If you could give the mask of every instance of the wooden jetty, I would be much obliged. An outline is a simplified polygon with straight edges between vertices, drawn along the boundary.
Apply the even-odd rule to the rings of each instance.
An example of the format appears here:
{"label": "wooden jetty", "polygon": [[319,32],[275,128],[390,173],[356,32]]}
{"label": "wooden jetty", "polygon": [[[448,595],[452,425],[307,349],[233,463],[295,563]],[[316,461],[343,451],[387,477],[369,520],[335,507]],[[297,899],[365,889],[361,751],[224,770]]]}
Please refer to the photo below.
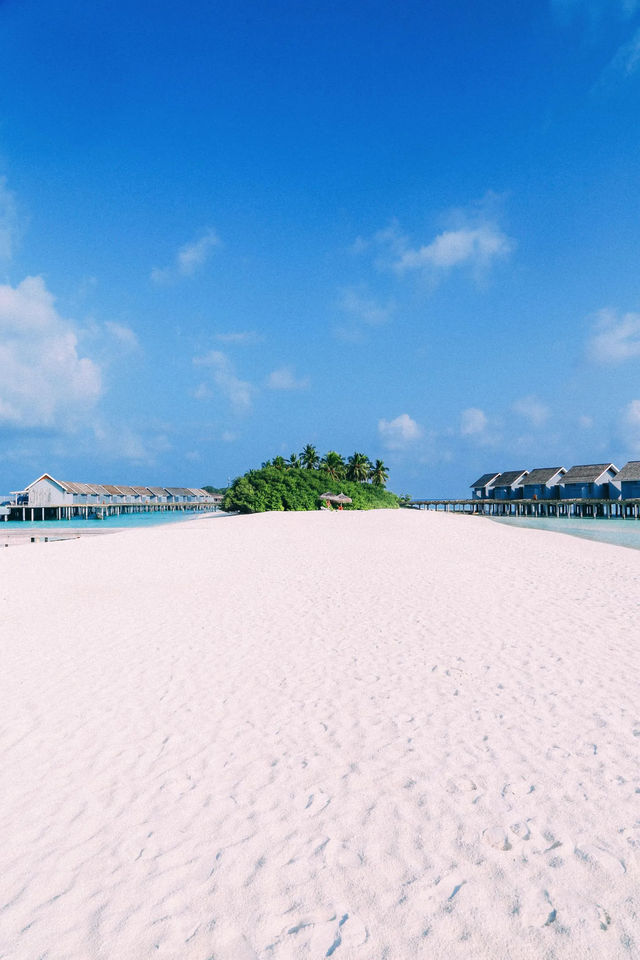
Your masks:
{"label": "wooden jetty", "polygon": [[409,508],[487,516],[516,517],[603,518],[640,519],[640,498],[628,499],[608,499],[582,498],[531,500],[487,499],[414,499],[405,504]]}

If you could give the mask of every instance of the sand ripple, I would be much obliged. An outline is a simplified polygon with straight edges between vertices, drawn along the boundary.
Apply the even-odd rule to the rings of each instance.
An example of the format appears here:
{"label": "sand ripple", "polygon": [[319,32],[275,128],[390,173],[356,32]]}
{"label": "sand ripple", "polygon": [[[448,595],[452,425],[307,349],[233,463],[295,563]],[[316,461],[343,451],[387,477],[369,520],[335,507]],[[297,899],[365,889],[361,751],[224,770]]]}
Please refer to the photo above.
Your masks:
{"label": "sand ripple", "polygon": [[0,554],[2,609],[0,865],[0,959],[5,960],[141,960],[152,957],[198,960],[462,958],[640,958],[640,719],[638,634],[640,553],[466,518],[403,511],[369,514],[265,515],[12,549]]}

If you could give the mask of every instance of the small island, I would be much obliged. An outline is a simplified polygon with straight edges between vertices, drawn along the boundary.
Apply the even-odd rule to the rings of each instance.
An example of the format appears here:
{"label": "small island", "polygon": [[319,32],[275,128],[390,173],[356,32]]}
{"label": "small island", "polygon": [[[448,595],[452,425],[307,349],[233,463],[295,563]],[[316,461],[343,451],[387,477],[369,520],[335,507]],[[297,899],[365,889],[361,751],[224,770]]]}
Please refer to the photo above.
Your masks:
{"label": "small island", "polygon": [[223,499],[223,509],[230,512],[251,513],[270,511],[306,511],[320,509],[323,505],[322,493],[345,494],[351,501],[343,509],[362,510],[398,508],[404,500],[387,489],[388,471],[382,459],[371,460],[367,455],[357,452],[346,458],[334,450],[330,450],[321,458],[313,444],[307,444],[300,454],[292,453],[288,459],[278,456],[237,478],[226,492]]}

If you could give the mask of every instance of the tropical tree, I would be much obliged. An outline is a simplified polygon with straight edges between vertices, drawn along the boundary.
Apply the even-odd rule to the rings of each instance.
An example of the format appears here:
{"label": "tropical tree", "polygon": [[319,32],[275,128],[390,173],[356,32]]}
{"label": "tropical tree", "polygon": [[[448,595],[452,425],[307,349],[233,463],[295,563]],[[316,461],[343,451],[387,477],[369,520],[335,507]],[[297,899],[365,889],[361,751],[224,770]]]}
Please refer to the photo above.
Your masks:
{"label": "tropical tree", "polygon": [[320,462],[318,453],[315,447],[311,444],[307,444],[301,453],[301,461],[304,468],[309,470],[313,470],[318,468]]}
{"label": "tropical tree", "polygon": [[292,452],[287,462],[287,466],[290,468],[299,468],[301,465],[300,459],[297,453]]}
{"label": "tropical tree", "polygon": [[272,464],[276,469],[283,470],[286,465],[286,461],[281,455],[277,455],[273,460]]}
{"label": "tropical tree", "polygon": [[369,476],[374,486],[384,486],[388,479],[389,473],[382,460],[377,459],[371,468]]}
{"label": "tropical tree", "polygon": [[363,482],[367,480],[371,467],[370,461],[366,455],[361,453],[356,452],[348,458],[346,478],[358,482]]}
{"label": "tropical tree", "polygon": [[326,453],[320,465],[332,479],[337,480],[343,479],[345,475],[345,465],[343,457],[335,451],[331,450]]}

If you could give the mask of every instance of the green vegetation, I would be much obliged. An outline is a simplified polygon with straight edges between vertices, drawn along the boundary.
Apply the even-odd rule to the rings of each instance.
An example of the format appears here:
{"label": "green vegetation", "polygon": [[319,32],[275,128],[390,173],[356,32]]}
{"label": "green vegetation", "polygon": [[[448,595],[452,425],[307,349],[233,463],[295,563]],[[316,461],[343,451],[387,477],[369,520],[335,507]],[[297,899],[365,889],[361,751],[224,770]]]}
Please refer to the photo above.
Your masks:
{"label": "green vegetation", "polygon": [[399,507],[399,497],[384,488],[389,473],[382,460],[376,460],[374,466],[365,454],[355,453],[346,460],[336,451],[329,451],[321,460],[314,446],[308,443],[301,454],[292,453],[288,459],[278,456],[236,479],[224,496],[223,509],[234,512],[248,513],[289,510],[316,510],[321,506],[320,495],[326,492],[337,494],[342,492],[352,499],[353,503],[345,505],[345,509],[361,510]]}
{"label": "green vegetation", "polygon": [[227,487],[215,487],[210,485],[206,485],[201,488],[210,494],[225,494]]}

